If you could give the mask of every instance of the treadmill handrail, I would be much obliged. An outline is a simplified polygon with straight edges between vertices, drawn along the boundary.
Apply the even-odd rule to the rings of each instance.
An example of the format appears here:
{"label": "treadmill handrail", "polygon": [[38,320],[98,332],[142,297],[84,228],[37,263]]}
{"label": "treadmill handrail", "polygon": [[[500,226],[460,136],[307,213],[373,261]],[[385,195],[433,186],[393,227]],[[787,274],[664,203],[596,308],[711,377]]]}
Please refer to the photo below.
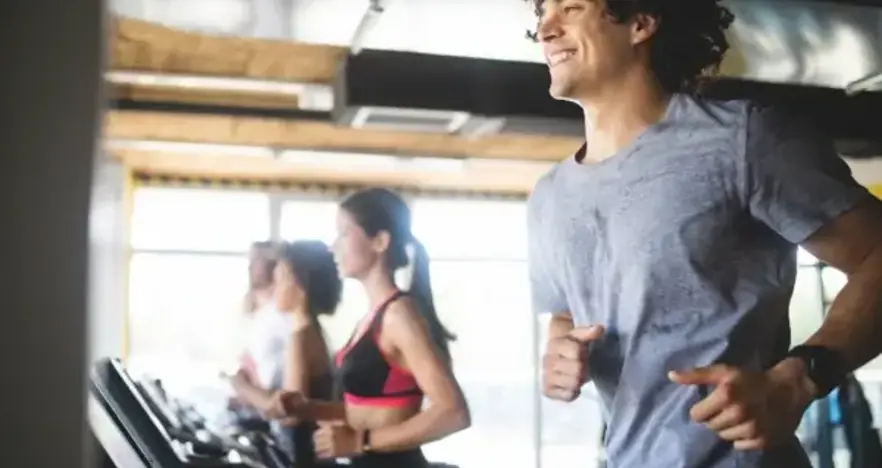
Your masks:
{"label": "treadmill handrail", "polygon": [[126,389],[141,409],[142,413],[147,416],[151,424],[166,444],[172,455],[181,466],[185,465],[187,459],[180,442],[171,437],[169,433],[162,426],[141,397],[135,390],[131,379],[115,359],[105,359],[94,366],[91,373],[93,388],[112,412],[116,414],[122,430],[126,432],[138,450],[152,466],[166,468],[163,461],[157,459],[157,452],[138,436],[139,430],[126,416],[126,411],[120,407],[103,380],[98,369],[102,366],[106,366],[108,373],[115,372]]}
{"label": "treadmill handrail", "polygon": [[98,396],[91,394],[87,396],[87,413],[88,421],[93,433],[115,466],[124,466],[128,468],[150,468],[144,463],[147,456],[141,448],[132,446],[132,438],[124,433],[125,429],[119,426],[118,419],[111,414],[112,410],[104,403],[98,400]]}
{"label": "treadmill handrail", "polygon": [[[125,411],[113,398],[110,394],[109,390],[105,388],[97,382],[93,382],[92,388],[99,396],[103,405],[113,417],[120,429],[134,446],[137,451],[144,459],[150,467],[159,467],[163,466],[160,460],[158,460],[153,450],[138,435],[138,431],[129,420],[127,420]],[[177,450],[173,447],[170,449],[178,456]]]}
{"label": "treadmill handrail", "polygon": [[165,427],[153,412],[141,393],[138,390],[134,382],[123,367],[121,363],[118,359],[110,359],[109,362],[112,367],[118,374],[133,396],[150,419],[152,423],[166,440],[171,444],[174,440],[167,431]]}

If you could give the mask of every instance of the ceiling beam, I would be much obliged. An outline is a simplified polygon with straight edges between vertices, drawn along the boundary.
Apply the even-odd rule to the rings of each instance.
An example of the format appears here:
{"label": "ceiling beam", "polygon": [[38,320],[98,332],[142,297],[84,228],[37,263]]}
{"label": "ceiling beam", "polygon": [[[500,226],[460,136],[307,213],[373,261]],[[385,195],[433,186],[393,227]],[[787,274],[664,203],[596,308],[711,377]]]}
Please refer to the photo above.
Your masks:
{"label": "ceiling beam", "polygon": [[110,68],[117,70],[130,70],[159,73],[216,76],[259,79],[309,83],[330,83],[342,59],[348,52],[347,48],[341,47],[269,40],[208,35],[178,30],[150,22],[114,16],[110,25]]}
{"label": "ceiling beam", "polygon": [[551,167],[552,163],[544,165],[527,165],[510,162],[466,164],[461,169],[449,170],[411,169],[401,170],[368,169],[356,166],[351,169],[313,166],[306,166],[275,159],[211,154],[183,154],[117,149],[110,153],[135,171],[156,176],[274,182],[297,183],[314,183],[371,186],[390,186],[435,191],[476,192],[523,196],[529,193],[538,179]]}
{"label": "ceiling beam", "polygon": [[453,135],[396,131],[360,130],[322,122],[268,119],[262,118],[132,111],[109,111],[105,117],[104,137],[115,139],[172,141],[258,146],[277,148],[374,153],[396,155],[460,158],[515,159],[546,161],[559,161],[576,151],[581,143],[578,139],[563,137],[518,135],[496,135],[474,138],[465,138]]}
{"label": "ceiling beam", "polygon": [[215,89],[186,88],[177,86],[165,85],[122,84],[110,83],[109,88],[109,94],[114,101],[140,102],[147,103],[164,103],[171,102],[183,104],[254,108],[259,109],[297,109],[299,105],[299,96],[295,94],[285,94],[272,92],[223,90]]}

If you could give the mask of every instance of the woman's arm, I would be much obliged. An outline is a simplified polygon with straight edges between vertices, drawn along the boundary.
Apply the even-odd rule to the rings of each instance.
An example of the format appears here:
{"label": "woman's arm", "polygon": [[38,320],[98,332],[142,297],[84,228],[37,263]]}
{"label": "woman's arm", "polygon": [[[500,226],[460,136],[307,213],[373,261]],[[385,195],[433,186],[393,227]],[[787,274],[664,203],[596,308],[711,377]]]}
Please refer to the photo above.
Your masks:
{"label": "woman's arm", "polygon": [[417,447],[470,427],[470,412],[461,390],[453,375],[449,364],[433,343],[424,319],[416,313],[413,303],[405,298],[390,305],[384,317],[381,340],[392,345],[403,359],[405,365],[412,373],[430,403],[428,408],[400,424],[372,430],[370,436],[371,450],[380,452],[397,451]]}
{"label": "woman's arm", "polygon": [[[308,327],[300,326],[293,330],[285,348],[282,377],[282,391],[301,394],[304,398],[308,398],[310,369],[306,350],[309,344],[305,341],[309,339]],[[239,398],[260,412],[264,417],[279,418],[284,416],[279,405],[279,392],[266,389],[256,384],[254,380],[240,372],[233,380],[233,386]]]}
{"label": "woman's arm", "polygon": [[309,398],[309,382],[311,374],[310,363],[308,349],[312,343],[307,342],[312,338],[309,327],[305,325],[293,330],[289,340],[286,346],[285,358],[283,372],[282,389],[287,392],[296,392],[300,394],[305,398]]}
{"label": "woman's arm", "polygon": [[327,401],[307,400],[306,405],[304,409],[305,419],[316,421],[346,421],[346,412],[345,405],[342,403]]}
{"label": "woman's arm", "polygon": [[251,406],[262,414],[266,414],[271,411],[273,404],[273,393],[253,383],[241,372],[231,377],[231,383],[239,401]]}
{"label": "woman's arm", "polygon": [[291,343],[286,364],[283,390],[289,395],[282,400],[286,410],[294,420],[331,421],[345,421],[345,406],[341,403],[317,400],[310,400],[309,388],[310,368],[310,351],[319,352],[324,356],[327,352],[318,331],[310,324],[305,324],[296,331]]}

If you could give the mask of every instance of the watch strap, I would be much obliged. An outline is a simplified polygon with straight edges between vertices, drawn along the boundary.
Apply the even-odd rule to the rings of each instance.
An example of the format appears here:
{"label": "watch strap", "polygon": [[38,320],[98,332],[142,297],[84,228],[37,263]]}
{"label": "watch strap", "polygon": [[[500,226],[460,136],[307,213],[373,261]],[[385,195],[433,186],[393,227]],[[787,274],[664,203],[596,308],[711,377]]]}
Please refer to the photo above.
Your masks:
{"label": "watch strap", "polygon": [[806,345],[795,346],[786,356],[800,359],[805,363],[807,377],[813,382],[817,389],[816,399],[824,398],[834,389],[841,385],[846,377],[842,357],[838,352],[822,346]]}
{"label": "watch strap", "polygon": [[362,453],[367,453],[371,452],[371,429],[366,429],[361,432],[362,434],[361,447]]}

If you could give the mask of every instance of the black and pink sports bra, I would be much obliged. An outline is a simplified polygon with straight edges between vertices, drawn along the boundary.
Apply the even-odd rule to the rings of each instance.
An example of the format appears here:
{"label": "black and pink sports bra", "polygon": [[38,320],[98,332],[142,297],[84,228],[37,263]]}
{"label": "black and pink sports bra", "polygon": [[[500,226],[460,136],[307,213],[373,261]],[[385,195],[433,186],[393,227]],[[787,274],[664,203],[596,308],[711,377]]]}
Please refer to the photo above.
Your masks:
{"label": "black and pink sports bra", "polygon": [[423,393],[412,374],[408,370],[398,367],[385,355],[378,342],[384,314],[389,304],[406,294],[399,291],[385,301],[365,319],[367,325],[360,330],[356,329],[346,346],[339,350],[336,355],[336,362],[340,384],[345,402],[361,405],[396,407],[420,403],[423,398]]}

